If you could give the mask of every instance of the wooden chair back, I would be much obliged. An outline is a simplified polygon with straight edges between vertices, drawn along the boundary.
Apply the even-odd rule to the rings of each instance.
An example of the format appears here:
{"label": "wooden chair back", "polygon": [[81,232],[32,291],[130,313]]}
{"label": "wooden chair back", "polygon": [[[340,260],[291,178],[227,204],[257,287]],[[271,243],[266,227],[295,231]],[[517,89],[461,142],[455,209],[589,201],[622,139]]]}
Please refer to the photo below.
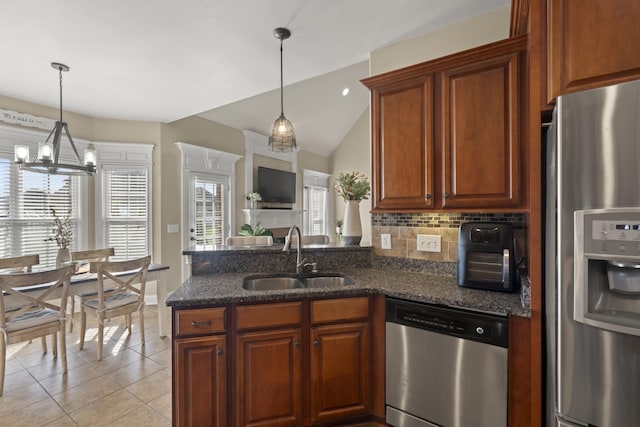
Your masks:
{"label": "wooden chair back", "polygon": [[[98,285],[98,310],[104,310],[105,306],[105,299],[112,295],[122,292],[129,292],[137,294],[140,301],[144,301],[147,274],[151,259],[151,255],[145,257],[131,260],[121,261],[105,261],[91,262],[90,267],[90,272],[97,273]],[[117,275],[124,272],[133,272],[133,274],[124,276]]]}
{"label": "wooden chair back", "polygon": [[[9,321],[27,312],[46,308],[60,312],[61,317],[65,317],[66,304],[70,283],[70,279],[75,270],[74,266],[66,266],[58,269],[32,273],[0,274],[0,328],[5,328]],[[12,295],[19,303],[10,307],[5,307],[5,295]],[[60,305],[55,305],[49,300],[60,298]],[[32,292],[37,285],[39,292]],[[26,292],[24,288],[30,288]]]}
{"label": "wooden chair back", "polygon": [[[301,245],[310,244],[328,244],[330,240],[328,235],[302,235],[301,238]],[[292,235],[291,242],[293,245],[297,244],[297,235]]]}
{"label": "wooden chair back", "polygon": [[109,257],[115,254],[114,248],[110,247],[110,248],[97,249],[81,251],[71,252],[71,261],[81,261],[85,260],[90,262],[99,261],[109,261]]}
{"label": "wooden chair back", "polygon": [[13,272],[22,272],[20,271],[28,272],[32,272],[32,266],[39,264],[39,257],[38,253],[33,255],[18,256],[16,257],[0,258],[0,270],[9,269]]}
{"label": "wooden chair back", "polygon": [[226,246],[247,246],[256,245],[269,246],[273,245],[273,240],[272,236],[230,236],[226,238]]}

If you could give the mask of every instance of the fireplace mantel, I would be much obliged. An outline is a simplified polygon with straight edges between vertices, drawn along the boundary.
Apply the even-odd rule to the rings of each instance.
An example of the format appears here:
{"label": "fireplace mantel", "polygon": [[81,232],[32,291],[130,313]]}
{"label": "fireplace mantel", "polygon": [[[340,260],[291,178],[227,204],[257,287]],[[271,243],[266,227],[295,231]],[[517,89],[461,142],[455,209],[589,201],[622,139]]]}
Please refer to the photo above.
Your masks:
{"label": "fireplace mantel", "polygon": [[245,223],[250,224],[253,228],[259,221],[261,226],[261,227],[269,229],[274,228],[287,228],[296,223],[300,228],[302,225],[302,210],[284,209],[242,209],[245,219]]}

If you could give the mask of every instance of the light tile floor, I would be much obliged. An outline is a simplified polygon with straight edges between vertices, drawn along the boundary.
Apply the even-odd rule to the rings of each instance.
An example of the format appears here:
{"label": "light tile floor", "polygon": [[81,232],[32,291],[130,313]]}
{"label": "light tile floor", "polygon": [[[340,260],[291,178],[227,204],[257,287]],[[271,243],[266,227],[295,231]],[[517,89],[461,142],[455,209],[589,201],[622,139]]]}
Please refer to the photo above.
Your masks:
{"label": "light tile floor", "polygon": [[105,336],[102,362],[96,360],[97,336],[97,322],[88,315],[88,324],[84,350],[79,351],[79,317],[77,313],[73,332],[67,335],[67,354],[68,372],[66,376],[62,375],[60,358],[54,360],[51,351],[51,339],[47,339],[48,353],[42,354],[40,340],[13,344],[8,347],[4,389],[4,394],[0,398],[0,425],[16,427],[21,426],[171,426],[171,337],[160,338],[158,334],[157,306],[148,304],[145,308],[145,334],[146,344],[143,348],[140,343],[139,326],[137,315],[133,315],[133,330],[130,336],[126,330],[122,317],[114,319],[105,325]]}

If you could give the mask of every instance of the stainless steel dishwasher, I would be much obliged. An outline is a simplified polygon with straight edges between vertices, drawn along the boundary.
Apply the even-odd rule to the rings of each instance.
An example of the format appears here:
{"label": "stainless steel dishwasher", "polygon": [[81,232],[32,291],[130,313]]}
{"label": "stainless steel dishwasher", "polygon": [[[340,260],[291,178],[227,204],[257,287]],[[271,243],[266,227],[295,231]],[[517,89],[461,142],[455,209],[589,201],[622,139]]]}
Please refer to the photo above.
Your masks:
{"label": "stainless steel dishwasher", "polygon": [[487,314],[388,298],[386,304],[386,422],[397,427],[423,427],[427,426],[446,427],[496,427],[507,426],[508,337],[508,324],[506,316]]}

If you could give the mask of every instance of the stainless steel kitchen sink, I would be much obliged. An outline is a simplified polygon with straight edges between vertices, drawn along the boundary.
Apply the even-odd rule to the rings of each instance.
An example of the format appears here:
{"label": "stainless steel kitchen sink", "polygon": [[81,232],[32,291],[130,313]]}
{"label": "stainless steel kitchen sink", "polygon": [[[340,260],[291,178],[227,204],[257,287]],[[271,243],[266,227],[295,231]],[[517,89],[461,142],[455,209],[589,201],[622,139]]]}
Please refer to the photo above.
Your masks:
{"label": "stainless steel kitchen sink", "polygon": [[254,275],[245,277],[243,281],[243,288],[248,290],[257,291],[278,290],[308,288],[331,287],[337,287],[354,284],[354,280],[341,273],[315,273],[301,274],[279,273],[274,274]]}

